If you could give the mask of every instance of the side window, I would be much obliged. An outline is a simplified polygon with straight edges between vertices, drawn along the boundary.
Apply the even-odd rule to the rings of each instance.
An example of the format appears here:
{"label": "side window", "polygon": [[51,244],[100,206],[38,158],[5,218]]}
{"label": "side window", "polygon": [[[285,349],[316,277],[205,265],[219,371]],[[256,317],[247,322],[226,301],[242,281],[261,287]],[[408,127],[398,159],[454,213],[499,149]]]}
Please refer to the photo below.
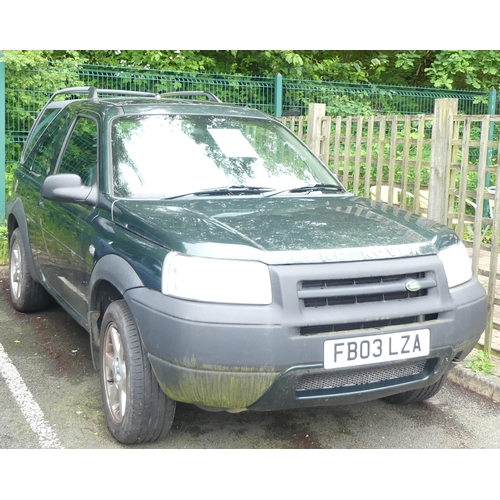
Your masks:
{"label": "side window", "polygon": [[27,146],[25,154],[28,155],[42,133],[47,127],[50,123],[61,110],[60,106],[59,108],[50,108],[46,109],[40,117],[32,133],[29,144]]}
{"label": "side window", "polygon": [[97,136],[98,138],[97,124],[94,120],[84,117],[79,117],[65,148],[59,168],[57,173],[73,173],[80,176],[84,185],[91,186],[95,181],[97,177]]}
{"label": "side window", "polygon": [[70,123],[71,117],[68,113],[62,111],[43,132],[35,147],[29,153],[24,163],[24,167],[42,180],[48,175],[53,172],[56,163]]}

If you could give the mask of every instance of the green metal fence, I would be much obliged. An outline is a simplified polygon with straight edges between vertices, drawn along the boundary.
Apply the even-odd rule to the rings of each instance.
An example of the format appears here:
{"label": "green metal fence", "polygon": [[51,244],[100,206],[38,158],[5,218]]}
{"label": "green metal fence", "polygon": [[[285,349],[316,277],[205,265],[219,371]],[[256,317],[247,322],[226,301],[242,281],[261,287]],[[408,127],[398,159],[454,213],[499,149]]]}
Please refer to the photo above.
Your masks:
{"label": "green metal fence", "polygon": [[[178,90],[208,90],[219,96],[224,102],[253,107],[278,117],[286,114],[305,115],[310,102],[326,103],[328,115],[335,116],[397,114],[427,114],[432,113],[435,98],[452,97],[459,99],[459,112],[466,114],[483,114],[487,112],[488,92],[474,91],[453,91],[414,87],[381,86],[377,85],[295,80],[286,79],[279,75],[268,77],[238,75],[181,73],[148,69],[86,65],[53,64],[47,66],[18,69],[9,66],[5,67],[5,92],[0,81],[0,107],[5,104],[5,160],[2,161],[2,145],[0,141],[0,177],[3,181],[5,171],[7,176],[7,189],[9,188],[11,172],[15,168],[22,146],[33,121],[45,102],[55,90],[66,87],[92,85],[98,88],[112,88],[156,92],[166,92]],[[4,211],[4,202],[0,196],[0,212]],[[5,193],[5,186],[0,185],[1,194]],[[0,62],[1,71],[4,63]]]}
{"label": "green metal fence", "polygon": [[375,85],[369,84],[355,84],[336,82],[286,81],[284,85],[285,98],[284,102],[291,106],[296,106],[301,110],[301,114],[306,114],[308,103],[325,103],[327,114],[333,116],[384,115],[432,114],[434,109],[434,102],[436,98],[459,98],[459,114],[486,114],[488,107],[488,92],[482,91],[447,90],[431,88]]}

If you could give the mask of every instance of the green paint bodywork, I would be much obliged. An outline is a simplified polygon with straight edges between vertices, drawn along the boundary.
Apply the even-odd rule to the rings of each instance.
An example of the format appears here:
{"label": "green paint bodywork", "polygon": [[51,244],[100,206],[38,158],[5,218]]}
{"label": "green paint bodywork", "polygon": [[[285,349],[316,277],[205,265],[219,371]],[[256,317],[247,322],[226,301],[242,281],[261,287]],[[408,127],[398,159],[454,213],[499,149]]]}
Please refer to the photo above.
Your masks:
{"label": "green paint bodywork", "polygon": [[[292,255],[287,257],[282,252],[316,251],[328,249],[339,250],[412,245],[420,255],[434,254],[444,247],[457,242],[455,234],[449,229],[426,218],[386,205],[350,195],[274,196],[273,197],[253,196],[194,198],[171,201],[120,201],[115,204],[114,221],[131,231],[168,249],[197,256],[255,259],[270,263],[293,263]],[[270,260],[280,252],[280,261]]]}

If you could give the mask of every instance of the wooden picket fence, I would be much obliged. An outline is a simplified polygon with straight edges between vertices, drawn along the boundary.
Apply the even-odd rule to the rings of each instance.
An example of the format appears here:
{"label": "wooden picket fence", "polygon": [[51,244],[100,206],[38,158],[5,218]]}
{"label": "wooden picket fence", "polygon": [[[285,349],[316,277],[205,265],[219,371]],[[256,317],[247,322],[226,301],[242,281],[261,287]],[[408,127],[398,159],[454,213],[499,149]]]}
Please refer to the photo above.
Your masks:
{"label": "wooden picket fence", "polygon": [[500,228],[500,174],[498,176],[500,144],[500,116],[480,115],[457,115],[457,99],[437,99],[434,115],[326,117],[324,104],[310,104],[308,116],[282,117],[281,121],[307,143],[311,148],[354,194],[385,202],[423,215],[453,228],[469,249],[474,274],[484,285],[488,294],[488,311],[487,326],[481,342],[486,352],[500,354],[500,276],[497,272]]}

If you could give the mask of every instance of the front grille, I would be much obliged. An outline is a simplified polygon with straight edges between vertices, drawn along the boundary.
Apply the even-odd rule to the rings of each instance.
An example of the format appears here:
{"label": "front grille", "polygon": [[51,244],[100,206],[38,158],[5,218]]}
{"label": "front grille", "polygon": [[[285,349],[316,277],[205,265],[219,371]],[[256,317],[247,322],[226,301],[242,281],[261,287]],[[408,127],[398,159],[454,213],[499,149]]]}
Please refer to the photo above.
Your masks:
{"label": "front grille", "polygon": [[439,315],[435,313],[424,315],[385,319],[381,320],[363,321],[339,324],[330,324],[307,326],[300,327],[300,335],[313,335],[323,333],[341,332],[368,329],[377,329],[385,327],[401,325],[409,325],[413,323],[420,323],[437,320]]}
{"label": "front grille", "polygon": [[[372,302],[380,302],[418,298],[427,295],[428,289],[436,286],[436,281],[424,272],[416,272],[416,273],[371,277],[364,277],[348,279],[307,280],[302,282],[298,294],[305,307],[314,307],[337,306],[352,304],[360,304]],[[421,289],[417,291],[411,291],[407,289],[407,284],[415,279],[421,283]]]}
{"label": "front grille", "polygon": [[410,377],[419,375],[424,370],[427,360],[420,360],[379,367],[370,367],[340,372],[334,371],[303,375],[299,378],[296,390],[297,392],[334,390],[343,388],[356,387]]}

